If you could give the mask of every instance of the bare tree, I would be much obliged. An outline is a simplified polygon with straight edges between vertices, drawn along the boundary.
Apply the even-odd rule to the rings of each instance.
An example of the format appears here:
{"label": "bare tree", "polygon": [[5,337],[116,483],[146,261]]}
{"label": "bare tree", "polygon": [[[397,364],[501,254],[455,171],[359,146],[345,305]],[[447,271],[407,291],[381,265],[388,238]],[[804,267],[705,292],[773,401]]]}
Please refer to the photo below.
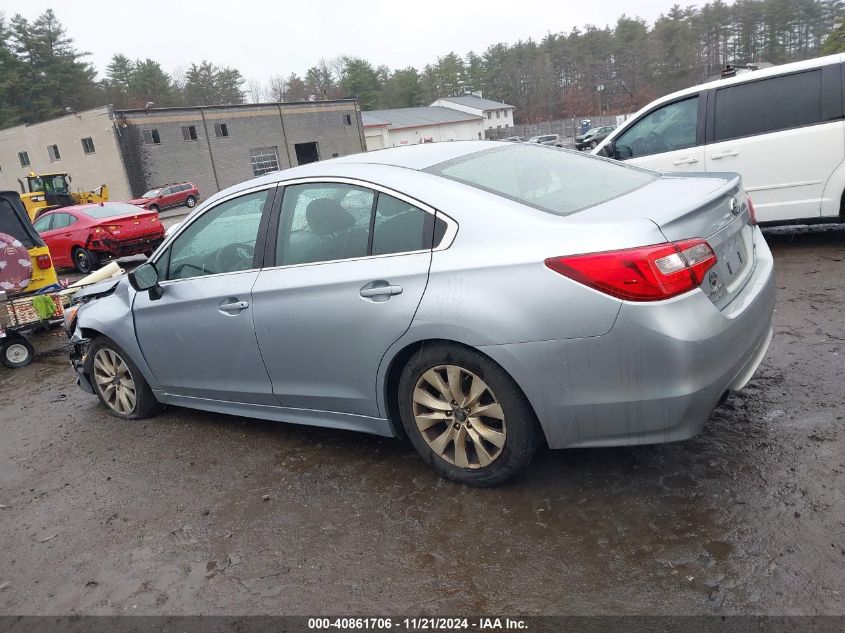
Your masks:
{"label": "bare tree", "polygon": [[264,83],[256,78],[251,78],[246,83],[244,91],[247,95],[247,99],[252,103],[261,103],[267,101],[268,99],[267,91]]}
{"label": "bare tree", "polygon": [[277,102],[283,102],[286,100],[287,92],[287,80],[281,75],[272,75],[268,81],[266,86],[265,93],[270,100]]}

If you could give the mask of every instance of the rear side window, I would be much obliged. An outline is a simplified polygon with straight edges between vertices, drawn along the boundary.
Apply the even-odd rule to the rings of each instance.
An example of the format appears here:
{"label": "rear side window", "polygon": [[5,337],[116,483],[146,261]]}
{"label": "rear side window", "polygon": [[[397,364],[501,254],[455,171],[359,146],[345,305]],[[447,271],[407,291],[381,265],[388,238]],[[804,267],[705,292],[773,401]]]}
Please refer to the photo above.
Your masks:
{"label": "rear side window", "polygon": [[374,223],[372,243],[372,255],[380,255],[416,251],[422,250],[431,247],[432,238],[431,233],[434,217],[430,214],[408,203],[383,193],[379,192]]}
{"label": "rear side window", "polygon": [[555,215],[565,216],[633,191],[655,180],[658,176],[653,172],[546,146],[514,144],[510,146],[481,151],[431,166],[425,171],[484,190]]}
{"label": "rear side window", "polygon": [[792,75],[775,77],[727,87],[717,90],[715,104],[715,118],[714,141],[719,141],[766,133],[819,123],[822,118],[822,70],[818,69]]}

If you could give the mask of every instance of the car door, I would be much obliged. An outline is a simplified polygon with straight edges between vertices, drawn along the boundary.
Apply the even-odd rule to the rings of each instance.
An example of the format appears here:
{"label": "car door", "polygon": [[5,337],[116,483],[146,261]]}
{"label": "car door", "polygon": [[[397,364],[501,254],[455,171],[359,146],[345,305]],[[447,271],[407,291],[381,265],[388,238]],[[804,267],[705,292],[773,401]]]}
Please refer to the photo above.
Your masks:
{"label": "car door", "polygon": [[159,205],[160,209],[165,209],[170,207],[174,205],[174,197],[173,191],[174,187],[171,186],[163,188],[159,195],[160,197]]}
{"label": "car door", "polygon": [[800,72],[729,85],[715,90],[708,122],[708,144],[706,148],[707,171],[730,171],[742,174],[745,187],[753,199],[757,220],[762,221],[775,221],[818,217],[821,213],[825,186],[836,168],[845,160],[845,130],[842,118],[841,83],[838,64]]}
{"label": "car door", "polygon": [[253,323],[252,289],[258,276],[267,219],[275,192],[275,185],[238,193],[223,199],[189,222],[154,262],[160,277],[160,292],[137,293],[133,306],[137,340],[146,360],[161,387],[169,394],[192,398],[250,404],[275,404],[270,381],[257,345]]}
{"label": "car door", "polygon": [[705,171],[703,139],[703,120],[704,106],[703,99],[697,94],[658,107],[642,116],[620,133],[614,140],[615,159],[628,161],[636,165],[662,171]]}
{"label": "car door", "polygon": [[68,227],[74,218],[69,214],[61,212],[56,212],[43,216],[37,220],[34,226],[41,235],[48,247],[55,266],[62,267],[73,267],[73,262],[71,254],[73,245],[71,237],[72,233]]}
{"label": "car door", "polygon": [[380,416],[376,402],[376,376],[380,361],[388,348],[408,329],[423,295],[428,276],[435,222],[433,210],[400,194],[354,181],[338,182],[325,181],[290,184],[285,187],[273,256],[275,266],[261,270],[253,292],[256,335],[279,403],[286,407],[372,416]]}

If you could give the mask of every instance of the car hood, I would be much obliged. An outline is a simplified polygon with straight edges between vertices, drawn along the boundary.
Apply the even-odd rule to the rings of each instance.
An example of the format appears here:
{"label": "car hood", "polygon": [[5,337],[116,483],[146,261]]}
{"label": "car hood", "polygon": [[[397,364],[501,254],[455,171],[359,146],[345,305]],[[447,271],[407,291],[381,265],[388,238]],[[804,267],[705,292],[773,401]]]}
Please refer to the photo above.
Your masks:
{"label": "car hood", "polygon": [[89,299],[104,295],[110,294],[119,283],[126,279],[126,274],[114,277],[86,286],[75,294],[73,298],[74,302],[84,299]]}

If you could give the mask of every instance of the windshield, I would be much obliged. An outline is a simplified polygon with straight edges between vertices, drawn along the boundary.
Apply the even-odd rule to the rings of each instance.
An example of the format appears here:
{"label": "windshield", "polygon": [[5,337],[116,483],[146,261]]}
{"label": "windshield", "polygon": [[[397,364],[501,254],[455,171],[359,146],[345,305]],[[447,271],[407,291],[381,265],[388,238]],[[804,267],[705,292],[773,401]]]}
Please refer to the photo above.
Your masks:
{"label": "windshield", "polygon": [[555,215],[565,216],[630,192],[654,181],[659,176],[652,172],[602,159],[540,145],[524,145],[520,144],[481,151],[429,167],[425,171],[451,179],[516,201]]}
{"label": "windshield", "polygon": [[156,198],[161,190],[162,189],[158,188],[149,191],[143,194],[141,198],[149,199]]}
{"label": "windshield", "polygon": [[68,185],[64,175],[57,175],[53,176],[33,177],[29,179],[30,192],[43,192],[48,195],[53,195],[55,194],[64,195],[68,193]]}

